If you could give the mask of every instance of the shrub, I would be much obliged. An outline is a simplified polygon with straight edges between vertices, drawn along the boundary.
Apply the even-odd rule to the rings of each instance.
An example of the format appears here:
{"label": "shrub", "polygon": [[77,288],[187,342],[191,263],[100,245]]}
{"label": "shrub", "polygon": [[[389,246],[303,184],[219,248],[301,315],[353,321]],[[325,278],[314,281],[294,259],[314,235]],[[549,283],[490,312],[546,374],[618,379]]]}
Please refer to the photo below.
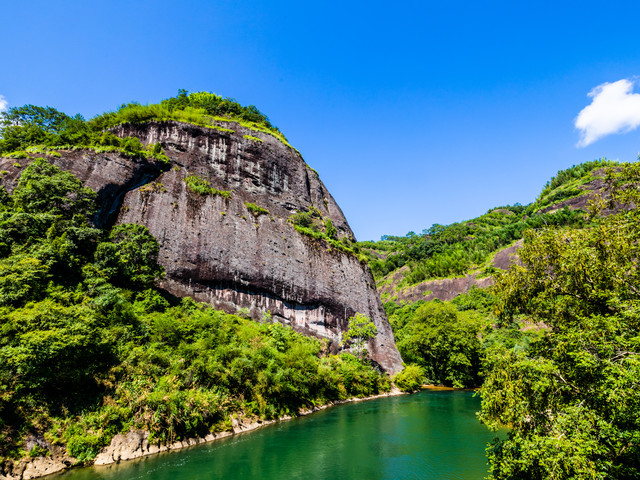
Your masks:
{"label": "shrub", "polygon": [[402,371],[398,373],[393,377],[393,381],[402,391],[411,393],[419,390],[426,380],[426,376],[423,368],[416,364],[409,364]]}
{"label": "shrub", "polygon": [[184,180],[190,190],[197,194],[205,196],[207,195],[216,196],[220,196],[227,199],[231,197],[231,192],[223,190],[218,190],[212,187],[208,181],[196,175],[188,175]]}
{"label": "shrub", "polygon": [[247,202],[243,203],[249,211],[256,216],[264,214],[269,214],[268,210],[253,203]]}

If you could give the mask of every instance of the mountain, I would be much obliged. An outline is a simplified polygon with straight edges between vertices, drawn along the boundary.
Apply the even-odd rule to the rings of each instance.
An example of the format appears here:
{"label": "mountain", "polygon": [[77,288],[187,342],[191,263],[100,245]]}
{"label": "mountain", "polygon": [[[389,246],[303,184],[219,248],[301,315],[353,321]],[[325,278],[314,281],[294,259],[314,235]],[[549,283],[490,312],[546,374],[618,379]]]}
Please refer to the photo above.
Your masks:
{"label": "mountain", "polygon": [[110,463],[206,441],[313,411],[332,403],[391,392],[391,374],[403,367],[370,270],[340,209],[317,175],[259,110],[207,92],[181,93],[156,105],[127,104],[89,120],[31,104],[0,113],[0,427],[0,477],[19,480],[41,476],[81,464]]}
{"label": "mountain", "polygon": [[[55,155],[49,155],[53,164],[72,173],[87,186],[97,191],[99,209],[94,222],[100,226],[125,223],[134,223],[146,226],[159,243],[159,263],[167,273],[159,285],[174,296],[189,296],[231,313],[241,313],[257,320],[270,317],[306,335],[328,339],[330,352],[337,352],[349,318],[359,312],[372,320],[379,333],[367,343],[371,358],[385,370],[393,374],[402,368],[391,330],[368,267],[353,251],[354,236],[341,210],[317,175],[279,133],[222,118],[200,125],[173,120],[132,122],[111,127],[110,132],[118,138],[139,139],[143,145],[160,145],[165,153],[162,162],[142,156],[126,156],[119,152],[84,149],[54,149]],[[2,181],[10,193],[23,169],[34,158],[48,155],[32,151],[21,158],[0,158],[0,170],[5,172]]]}

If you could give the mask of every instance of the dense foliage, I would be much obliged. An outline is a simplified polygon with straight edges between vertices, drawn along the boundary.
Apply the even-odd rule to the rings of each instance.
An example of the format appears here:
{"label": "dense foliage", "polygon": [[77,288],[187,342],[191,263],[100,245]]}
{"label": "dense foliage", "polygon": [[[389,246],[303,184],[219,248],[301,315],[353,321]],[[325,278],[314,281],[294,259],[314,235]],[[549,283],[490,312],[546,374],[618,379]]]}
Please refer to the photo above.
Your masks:
{"label": "dense foliage", "polygon": [[119,225],[109,231],[98,230],[88,220],[95,208],[95,194],[74,177],[39,158],[26,167],[12,195],[0,187],[0,460],[24,456],[22,439],[29,434],[43,434],[51,443],[65,445],[70,454],[82,461],[91,460],[114,434],[138,427],[150,431],[155,439],[170,441],[230,428],[230,416],[273,418],[328,401],[373,394],[390,389],[389,378],[350,354],[327,356],[324,342],[304,337],[277,323],[258,323],[184,300],[168,297],[152,287],[163,271],[157,264],[158,244],[143,225]]}
{"label": "dense foliage", "polygon": [[[482,420],[492,427],[506,426],[510,428],[507,438],[497,441],[488,452],[493,479],[630,479],[640,477],[640,390],[637,385],[640,374],[640,271],[637,266],[640,255],[640,215],[636,209],[600,220],[589,228],[563,230],[548,228],[528,232],[524,248],[519,253],[524,263],[498,278],[499,309],[502,325],[511,322],[517,313],[545,326],[539,339],[532,341],[525,350],[496,346],[487,357],[485,382],[482,389]],[[631,163],[612,175],[634,187],[624,189],[617,198],[639,204],[640,165]]]}
{"label": "dense foliage", "polygon": [[603,158],[601,159],[585,162],[560,171],[546,183],[537,200],[538,204],[545,202],[550,202],[557,199],[548,199],[553,195],[557,196],[557,193],[561,187],[571,184],[576,185],[576,181],[583,181],[591,178],[591,173],[597,169],[618,165],[618,163]]}
{"label": "dense foliage", "polygon": [[404,392],[409,393],[413,393],[419,390],[426,382],[426,376],[423,368],[416,364],[409,364],[401,371],[396,374],[393,378],[395,385]]}
{"label": "dense foliage", "polygon": [[474,387],[480,384],[480,363],[482,351],[481,334],[486,324],[483,317],[467,311],[460,311],[451,304],[435,301],[433,302],[417,302],[411,305],[399,306],[392,304],[387,304],[390,322],[394,331],[397,346],[404,361],[421,367],[428,383],[458,387]]}
{"label": "dense foliage", "polygon": [[28,158],[33,153],[45,153],[49,155],[59,155],[54,150],[80,148],[89,148],[99,152],[110,151],[116,151],[128,157],[151,157],[166,163],[168,159],[159,144],[143,145],[136,137],[128,137],[120,138],[107,131],[103,130],[107,126],[99,125],[92,121],[85,121],[79,114],[72,118],[50,107],[41,107],[30,105],[26,105],[22,107],[11,107],[8,112],[0,112],[0,155],[18,158]]}

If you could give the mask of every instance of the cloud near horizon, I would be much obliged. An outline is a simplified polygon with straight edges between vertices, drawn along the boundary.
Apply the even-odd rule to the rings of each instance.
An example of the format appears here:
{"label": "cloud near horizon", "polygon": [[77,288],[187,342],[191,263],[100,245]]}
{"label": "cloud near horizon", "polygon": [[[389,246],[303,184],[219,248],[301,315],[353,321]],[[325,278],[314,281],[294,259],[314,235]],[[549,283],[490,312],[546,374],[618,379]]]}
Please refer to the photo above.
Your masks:
{"label": "cloud near horizon", "polygon": [[626,133],[640,127],[640,94],[633,92],[635,81],[627,79],[623,79],[612,83],[604,83],[594,88],[588,95],[592,100],[591,104],[582,109],[575,120],[575,126],[581,133],[581,137],[576,147],[585,147],[606,136],[617,133]]}
{"label": "cloud near horizon", "polygon": [[6,99],[3,95],[0,95],[0,112],[4,111],[7,109],[8,103]]}

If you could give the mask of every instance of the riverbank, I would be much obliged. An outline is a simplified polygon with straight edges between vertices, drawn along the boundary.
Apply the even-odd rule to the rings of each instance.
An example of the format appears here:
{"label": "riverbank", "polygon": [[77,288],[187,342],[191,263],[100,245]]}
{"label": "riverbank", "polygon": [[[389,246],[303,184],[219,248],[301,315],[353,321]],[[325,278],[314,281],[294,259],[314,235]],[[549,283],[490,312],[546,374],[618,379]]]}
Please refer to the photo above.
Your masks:
{"label": "riverbank", "polygon": [[487,476],[485,453],[486,444],[494,438],[494,434],[479,422],[475,414],[480,407],[480,399],[467,391],[425,391],[410,395],[392,396],[371,401],[352,402],[289,421],[273,424],[265,428],[169,453],[148,456],[137,460],[101,467],[74,468],[60,476],[47,477],[43,480],[192,480],[196,479],[237,480],[255,479],[266,480],[301,479],[316,480],[344,479],[355,480],[396,480],[400,478],[419,478],[477,480]]}
{"label": "riverbank", "polygon": [[[385,397],[405,394],[394,386],[391,391],[367,397],[354,397],[344,400],[332,402],[309,409],[302,409],[296,417],[286,416],[271,420],[261,420],[231,417],[232,427],[230,431],[220,432],[215,434],[211,433],[204,437],[191,438],[169,444],[154,444],[149,442],[149,432],[136,430],[114,436],[110,444],[106,447],[96,456],[93,465],[98,466],[106,466],[121,462],[140,458],[164,452],[174,451],[201,444],[211,442],[242,433],[251,432],[267,425],[290,420],[300,416],[305,416],[326,409],[330,407],[353,402],[360,402]],[[44,477],[55,473],[59,473],[74,467],[76,460],[66,455],[62,447],[52,447],[50,456],[21,460],[7,472],[0,472],[0,480],[28,480]]]}

